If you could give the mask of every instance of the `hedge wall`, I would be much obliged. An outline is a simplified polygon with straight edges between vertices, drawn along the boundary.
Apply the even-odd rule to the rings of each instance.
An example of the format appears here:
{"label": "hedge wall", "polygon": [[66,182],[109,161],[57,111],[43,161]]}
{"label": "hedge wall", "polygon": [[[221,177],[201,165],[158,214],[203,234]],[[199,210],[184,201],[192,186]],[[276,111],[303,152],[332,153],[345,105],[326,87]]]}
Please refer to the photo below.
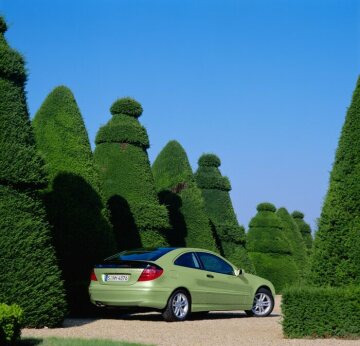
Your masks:
{"label": "hedge wall", "polygon": [[281,220],[275,213],[276,207],[270,203],[262,203],[257,206],[258,213],[250,222],[247,237],[247,247],[250,259],[254,265],[257,275],[266,278],[272,282],[277,292],[281,292],[284,287],[290,285],[298,280],[298,269],[292,257],[292,250],[285,236]]}
{"label": "hedge wall", "polygon": [[281,307],[283,318],[282,324],[284,335],[291,338],[314,337],[331,337],[354,338],[360,338],[360,287],[333,288],[295,287],[284,290],[282,297]]}
{"label": "hedge wall", "polygon": [[94,264],[116,252],[116,244],[110,224],[104,215],[105,211],[99,188],[100,182],[94,165],[92,153],[88,136],[79,108],[71,91],[66,86],[61,86],[54,89],[48,96],[36,114],[33,123],[37,145],[45,160],[50,183],[43,195],[48,217],[53,230],[54,243],[65,283],[69,307],[72,313],[86,312],[91,307],[88,297],[89,274]]}
{"label": "hedge wall", "polygon": [[324,203],[318,225],[318,230],[315,236],[313,251],[311,271],[311,281],[317,285],[325,285],[338,286],[355,283],[360,284],[360,265],[359,256],[353,256],[359,251],[357,239],[360,233],[359,221],[360,209],[360,76],[353,95],[351,104],[348,110],[342,130],[330,178],[329,187]]}
{"label": "hedge wall", "polygon": [[20,337],[21,331],[21,327],[23,320],[23,311],[19,306],[15,305],[8,306],[8,305],[0,303],[0,345],[4,346],[11,345],[15,345],[17,341]]}
{"label": "hedge wall", "polygon": [[0,16],[0,172],[0,301],[7,304],[18,304],[24,311],[24,324],[31,327],[54,326],[59,325],[62,321],[66,312],[66,307],[63,284],[52,244],[50,229],[47,222],[44,208],[38,197],[37,190],[45,186],[46,182],[42,161],[36,151],[35,143],[27,108],[24,88],[26,77],[23,59],[19,54],[8,46],[4,36],[6,25],[4,21]]}
{"label": "hedge wall", "polygon": [[206,212],[212,224],[214,232],[218,241],[218,246],[221,254],[231,262],[240,268],[244,268],[248,272],[254,273],[254,267],[249,259],[245,246],[246,240],[244,228],[239,225],[234,211],[229,192],[232,188],[227,177],[223,177],[219,169],[221,162],[219,158],[213,154],[204,154],[198,159],[199,168],[195,174],[195,178],[197,185],[201,190],[205,205]]}
{"label": "hedge wall", "polygon": [[110,210],[110,217],[120,249],[128,249],[140,247],[154,247],[168,245],[164,234],[169,225],[166,207],[160,205],[157,195],[146,149],[150,146],[145,128],[141,126],[137,118],[142,114],[142,106],[136,101],[129,98],[124,98],[116,101],[111,107],[112,119],[99,130],[96,139],[96,148],[94,154],[95,162],[98,167],[105,199]]}
{"label": "hedge wall", "polygon": [[161,202],[167,206],[169,210],[170,220],[172,227],[167,236],[171,246],[181,246],[205,248],[213,251],[217,250],[216,244],[209,221],[205,211],[204,202],[200,189],[196,186],[192,170],[185,151],[177,141],[170,141],[161,151],[154,162],[152,168],[156,186]]}

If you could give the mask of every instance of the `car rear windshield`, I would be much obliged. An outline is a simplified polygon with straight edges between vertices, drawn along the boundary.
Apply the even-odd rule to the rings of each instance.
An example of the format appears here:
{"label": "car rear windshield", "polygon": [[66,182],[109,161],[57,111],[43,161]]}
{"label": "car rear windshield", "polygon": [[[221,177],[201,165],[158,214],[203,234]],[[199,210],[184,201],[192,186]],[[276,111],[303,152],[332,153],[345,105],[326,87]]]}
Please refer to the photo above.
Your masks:
{"label": "car rear windshield", "polygon": [[144,250],[141,249],[137,250],[125,251],[110,257],[105,260],[105,262],[129,261],[155,261],[164,255],[171,251],[175,249],[176,248],[155,248],[157,249],[146,250],[148,249]]}

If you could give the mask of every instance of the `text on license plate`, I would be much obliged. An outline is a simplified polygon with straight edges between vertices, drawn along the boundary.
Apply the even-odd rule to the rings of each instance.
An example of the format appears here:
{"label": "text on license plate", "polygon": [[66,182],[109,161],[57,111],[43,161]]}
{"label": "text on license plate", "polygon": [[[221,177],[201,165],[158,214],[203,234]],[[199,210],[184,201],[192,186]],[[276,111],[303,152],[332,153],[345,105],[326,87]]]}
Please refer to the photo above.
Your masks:
{"label": "text on license plate", "polygon": [[126,275],[113,274],[109,275],[105,275],[105,282],[112,281],[128,281],[129,279],[129,275]]}

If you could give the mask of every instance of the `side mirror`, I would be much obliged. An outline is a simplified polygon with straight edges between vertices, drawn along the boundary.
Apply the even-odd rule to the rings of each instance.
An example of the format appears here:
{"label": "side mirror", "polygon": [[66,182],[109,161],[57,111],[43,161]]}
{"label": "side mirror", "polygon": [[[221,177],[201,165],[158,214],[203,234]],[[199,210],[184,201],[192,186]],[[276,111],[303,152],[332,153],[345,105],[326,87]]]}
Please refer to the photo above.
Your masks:
{"label": "side mirror", "polygon": [[235,275],[238,276],[239,276],[245,273],[246,272],[242,269],[240,268],[235,270]]}

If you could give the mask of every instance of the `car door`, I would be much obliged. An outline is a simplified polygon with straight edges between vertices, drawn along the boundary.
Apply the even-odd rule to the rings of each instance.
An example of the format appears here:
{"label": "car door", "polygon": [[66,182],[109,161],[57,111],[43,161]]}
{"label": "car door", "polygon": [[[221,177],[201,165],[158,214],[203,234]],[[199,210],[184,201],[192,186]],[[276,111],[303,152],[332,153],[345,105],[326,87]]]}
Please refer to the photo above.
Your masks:
{"label": "car door", "polygon": [[213,254],[205,252],[196,252],[196,253],[202,266],[202,270],[203,274],[198,282],[202,291],[207,292],[206,296],[207,304],[217,306],[224,309],[229,308],[233,309],[240,308],[249,295],[250,293],[250,288],[242,278],[235,275],[233,267],[227,262],[221,258]]}

